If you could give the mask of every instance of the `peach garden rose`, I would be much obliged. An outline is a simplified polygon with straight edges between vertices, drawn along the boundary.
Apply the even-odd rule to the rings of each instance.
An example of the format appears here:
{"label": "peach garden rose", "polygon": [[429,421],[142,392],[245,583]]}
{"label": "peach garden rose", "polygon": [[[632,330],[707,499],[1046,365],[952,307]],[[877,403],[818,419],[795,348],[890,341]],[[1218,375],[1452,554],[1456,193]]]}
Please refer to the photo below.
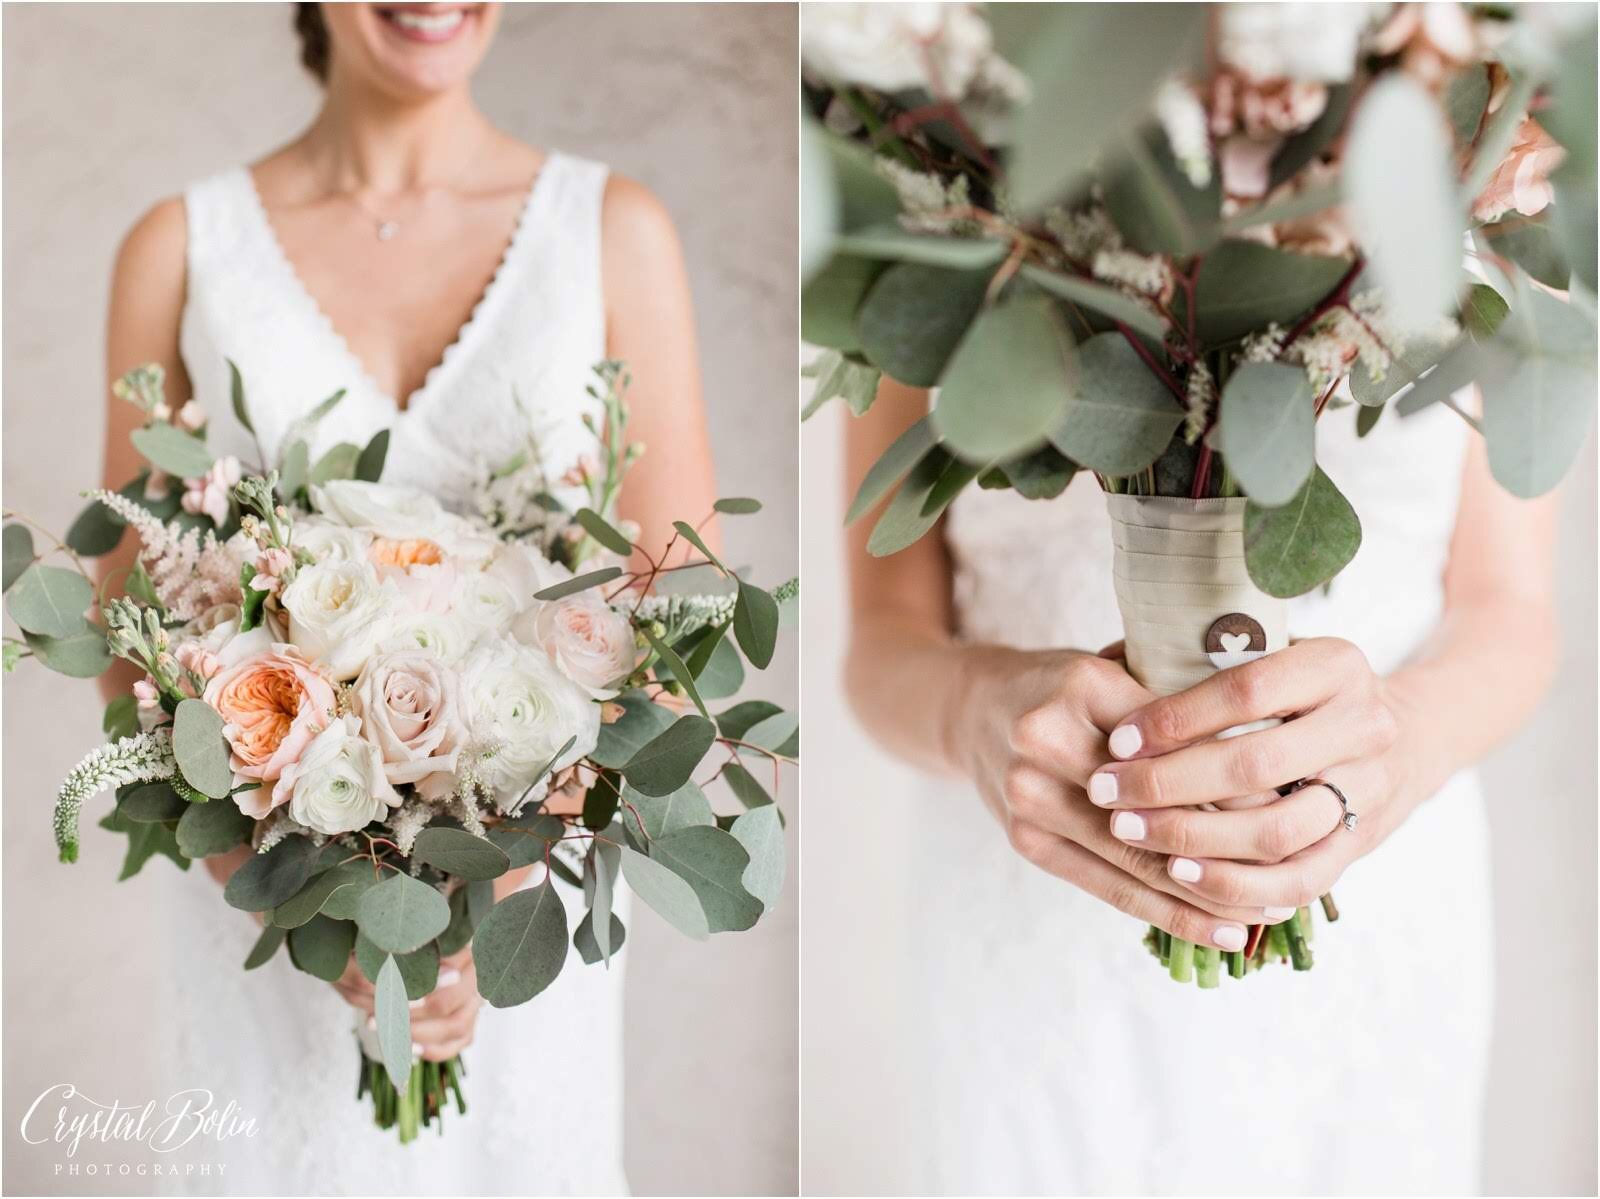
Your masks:
{"label": "peach garden rose", "polygon": [[[281,644],[220,671],[208,683],[203,698],[222,715],[236,783],[274,781],[298,759],[315,735],[331,720],[337,703],[334,686],[291,646]],[[239,792],[234,798],[243,813],[260,820],[282,801],[265,787]]]}

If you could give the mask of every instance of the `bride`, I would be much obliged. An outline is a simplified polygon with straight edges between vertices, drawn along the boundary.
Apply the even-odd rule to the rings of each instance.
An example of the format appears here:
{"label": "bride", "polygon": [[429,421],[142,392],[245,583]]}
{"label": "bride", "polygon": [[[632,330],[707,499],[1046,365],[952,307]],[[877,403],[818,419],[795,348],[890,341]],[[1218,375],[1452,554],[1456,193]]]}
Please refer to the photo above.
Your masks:
{"label": "bride", "polygon": [[[338,387],[346,396],[317,426],[311,453],[391,431],[384,481],[415,485],[460,504],[477,476],[535,435],[548,477],[558,479],[594,449],[589,369],[603,358],[625,359],[634,378],[631,431],[650,451],[630,474],[620,513],[641,527],[640,544],[659,555],[672,533],[659,514],[709,510],[715,498],[686,277],[672,221],[645,187],[576,156],[526,145],[494,127],[472,102],[469,82],[495,34],[499,4],[299,4],[304,63],[326,87],[321,112],[300,138],[252,165],[223,172],[154,207],[127,236],[116,261],[109,318],[109,377],[146,362],[162,364],[173,410],[193,398],[203,410],[213,451],[274,465],[292,424]],[[353,964],[332,989],[277,957],[252,978],[240,969],[259,929],[214,893],[243,859],[238,853],[206,860],[211,872],[164,878],[164,919],[187,964],[173,985],[175,1043],[165,1048],[181,1082],[232,1100],[257,1120],[258,1136],[218,1146],[228,1167],[186,1185],[255,1193],[615,1193],[623,1190],[621,978],[574,963],[537,1002],[509,1010],[482,1010],[469,949],[444,964],[438,987],[411,1015],[422,1057],[442,1061],[466,1049],[468,1114],[444,1136],[400,1147],[356,1101],[352,1010],[370,1014],[373,992]],[[142,465],[128,440],[140,413],[115,399],[108,408],[106,483],[120,488]],[[232,415],[227,360],[237,363],[246,385],[254,436]],[[133,561],[131,543],[105,562],[114,585]],[[126,667],[102,680],[108,697],[128,690]],[[496,881],[499,894],[537,880],[523,870]]]}
{"label": "bride", "polygon": [[[1491,1017],[1493,948],[1485,800],[1470,766],[1530,715],[1552,672],[1556,640],[1553,605],[1554,501],[1518,502],[1491,481],[1482,444],[1455,415],[1441,407],[1379,425],[1358,446],[1354,420],[1323,420],[1316,455],[1368,519],[1360,553],[1329,589],[1294,601],[1289,648],[1162,700],[1143,690],[1104,646],[1120,636],[1104,499],[1082,478],[1051,503],[968,488],[933,536],[885,559],[865,552],[871,518],[854,526],[848,688],[868,731],[902,758],[948,775],[915,824],[917,994],[910,1043],[925,1047],[913,1194],[1475,1194]],[[1210,995],[1172,982],[1140,943],[1146,923],[1204,945],[1240,948],[1247,927],[1311,902],[1334,886],[1346,918],[1319,930],[1310,974],[1272,967]],[[855,480],[929,407],[927,394],[886,381],[868,415],[849,422],[848,471]],[[1361,819],[1348,831],[1333,793],[1315,786],[1267,806],[1208,813],[1189,806],[1251,796],[1321,774],[1340,785]],[[1296,717],[1279,730],[1212,741],[1219,730],[1276,715]]]}

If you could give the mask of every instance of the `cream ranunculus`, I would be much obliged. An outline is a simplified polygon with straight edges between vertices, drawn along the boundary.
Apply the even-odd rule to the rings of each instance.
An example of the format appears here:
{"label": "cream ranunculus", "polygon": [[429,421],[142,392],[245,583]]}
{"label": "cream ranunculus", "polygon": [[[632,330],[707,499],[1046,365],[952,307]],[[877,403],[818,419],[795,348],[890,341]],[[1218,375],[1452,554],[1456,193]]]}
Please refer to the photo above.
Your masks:
{"label": "cream ranunculus", "polygon": [[356,681],[351,699],[351,711],[359,718],[362,734],[379,749],[387,779],[394,785],[418,783],[432,774],[453,774],[468,737],[456,671],[436,656],[420,648],[372,657]]}
{"label": "cream ranunculus", "polygon": [[512,631],[521,642],[543,649],[562,673],[588,691],[596,699],[609,699],[617,693],[611,685],[631,671],[637,659],[634,630],[627,617],[610,606],[592,590],[552,602],[538,602],[517,618]]}
{"label": "cream ranunculus", "polygon": [[532,597],[539,591],[570,579],[573,573],[562,565],[549,560],[533,545],[521,540],[504,543],[485,572],[503,582],[510,588],[519,610],[526,609],[534,602]]}
{"label": "cream ranunculus", "polygon": [[468,570],[461,573],[456,582],[450,612],[478,632],[502,635],[509,629],[521,606],[510,586],[499,577],[482,570]]}
{"label": "cream ranunculus", "polygon": [[374,539],[371,533],[313,517],[303,517],[294,522],[291,541],[295,548],[305,550],[318,563],[335,563],[367,560],[368,549]]}
{"label": "cream ranunculus", "polygon": [[[502,812],[514,808],[542,768],[546,767],[569,738],[575,743],[553,766],[558,770],[591,753],[596,745],[601,709],[581,687],[561,675],[544,652],[513,643],[480,643],[462,666],[461,687],[468,704],[473,740],[491,748],[476,763],[477,774],[496,792]],[[542,797],[548,784],[548,774],[528,796],[531,801]]]}
{"label": "cream ranunculus", "polygon": [[418,649],[424,650],[448,663],[458,663],[473,646],[481,635],[481,631],[454,614],[420,611],[396,615],[391,633],[380,642],[376,652],[380,653]]}
{"label": "cream ranunculus", "polygon": [[309,743],[297,762],[286,768],[273,789],[274,806],[287,803],[290,816],[301,825],[329,836],[358,830],[386,815],[390,808],[399,806],[403,799],[386,778],[379,749],[361,736],[361,721],[349,715],[334,720]]}
{"label": "cream ranunculus", "polygon": [[344,681],[357,675],[375,646],[393,631],[395,596],[381,584],[374,567],[364,562],[318,564],[301,568],[293,581],[282,593],[282,604],[289,614],[289,640],[309,657],[321,663],[332,677]]}

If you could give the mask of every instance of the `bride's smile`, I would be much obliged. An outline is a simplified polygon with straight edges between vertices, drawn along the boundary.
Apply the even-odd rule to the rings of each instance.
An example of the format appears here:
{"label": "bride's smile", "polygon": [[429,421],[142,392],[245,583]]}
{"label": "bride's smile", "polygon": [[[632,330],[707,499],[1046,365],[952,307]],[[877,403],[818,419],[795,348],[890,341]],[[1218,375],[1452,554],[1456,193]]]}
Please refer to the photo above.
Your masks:
{"label": "bride's smile", "polygon": [[448,42],[464,31],[481,12],[483,5],[408,4],[376,7],[377,15],[400,37],[408,41],[429,44]]}

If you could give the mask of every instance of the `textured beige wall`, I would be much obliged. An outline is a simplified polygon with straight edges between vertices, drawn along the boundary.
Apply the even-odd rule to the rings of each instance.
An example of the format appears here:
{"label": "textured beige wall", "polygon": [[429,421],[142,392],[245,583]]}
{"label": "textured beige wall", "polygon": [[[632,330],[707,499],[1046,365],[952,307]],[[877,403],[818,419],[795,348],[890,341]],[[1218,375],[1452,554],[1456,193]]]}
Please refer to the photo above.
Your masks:
{"label": "textured beige wall", "polygon": [[[803,678],[809,743],[807,877],[802,964],[802,1041],[806,1048],[802,1114],[803,1174],[808,1195],[904,1194],[897,1166],[929,1148],[904,1114],[916,1106],[908,1065],[921,1048],[899,1035],[898,1011],[925,998],[910,993],[898,934],[915,915],[916,897],[893,856],[882,853],[922,811],[919,776],[882,754],[859,728],[840,694],[840,666],[845,650],[845,592],[839,523],[845,491],[841,450],[846,414],[837,402],[809,422],[802,433],[803,558],[806,571]],[[1596,1061],[1596,460],[1593,434],[1564,495],[1559,598],[1565,643],[1559,677],[1530,726],[1482,767],[1492,815],[1498,998],[1483,1149],[1485,1194],[1595,1195]],[[854,880],[849,889],[828,885],[834,879]]]}
{"label": "textured beige wall", "polygon": [[[318,92],[298,68],[288,5],[6,5],[4,15],[4,502],[62,530],[80,505],[75,491],[96,481],[101,445],[103,322],[111,257],[122,232],[153,202],[201,176],[262,154],[297,131],[314,111]],[[606,161],[656,190],[680,224],[694,288],[721,491],[762,496],[767,510],[728,529],[731,558],[774,580],[796,569],[796,448],[793,428],[795,305],[795,11],[785,5],[509,5],[501,35],[480,76],[479,99],[491,116],[522,138]],[[159,930],[129,946],[136,923],[106,915],[138,908],[144,877],[117,888],[110,835],[89,829],[83,863],[70,870],[53,864],[47,810],[58,778],[98,736],[98,705],[89,685],[23,668],[4,685],[5,1189],[12,1193],[113,1192],[155,1185],[139,1179],[57,1180],[16,1136],[22,1109],[44,1085],[67,1077],[133,1096],[150,1092],[138,1024],[158,1015],[141,1008],[140,986],[181,965],[157,949]],[[792,1193],[796,1185],[796,891],[792,884],[780,909],[755,932],[694,947],[642,911],[628,940],[628,1169],[639,1193]],[[790,635],[760,691],[791,706],[797,691],[797,651]],[[791,858],[800,826],[789,803]]]}

